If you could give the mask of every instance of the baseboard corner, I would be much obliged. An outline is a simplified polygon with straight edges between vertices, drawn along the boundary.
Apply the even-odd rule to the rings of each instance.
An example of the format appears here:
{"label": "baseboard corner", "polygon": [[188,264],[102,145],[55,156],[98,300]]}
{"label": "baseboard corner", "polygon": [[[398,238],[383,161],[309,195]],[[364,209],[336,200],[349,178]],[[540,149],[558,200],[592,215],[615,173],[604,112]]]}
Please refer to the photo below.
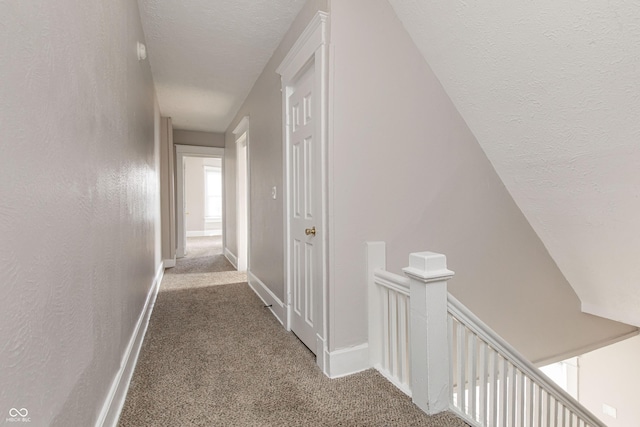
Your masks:
{"label": "baseboard corner", "polygon": [[324,355],[325,374],[330,378],[334,379],[354,374],[370,368],[368,343],[364,343],[356,346],[336,350],[332,352],[326,351]]}
{"label": "baseboard corner", "polygon": [[164,273],[166,266],[166,261],[162,261],[158,267],[146,300],[131,337],[122,357],[120,367],[116,373],[96,423],[96,427],[114,427],[117,425],[126,397],[139,355],[150,318]]}
{"label": "baseboard corner", "polygon": [[235,269],[239,268],[238,267],[238,263],[237,258],[229,249],[225,247],[224,250],[224,255],[228,261],[232,264]]}

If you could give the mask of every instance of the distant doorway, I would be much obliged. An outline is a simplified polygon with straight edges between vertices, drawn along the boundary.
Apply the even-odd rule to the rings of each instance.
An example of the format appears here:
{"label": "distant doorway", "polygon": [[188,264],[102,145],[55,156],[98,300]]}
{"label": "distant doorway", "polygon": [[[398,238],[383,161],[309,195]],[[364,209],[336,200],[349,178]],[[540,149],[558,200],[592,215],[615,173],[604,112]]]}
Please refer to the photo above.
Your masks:
{"label": "distant doorway", "polygon": [[[177,257],[182,258],[186,256],[190,247],[199,239],[199,247],[208,242],[214,247],[221,238],[224,227],[223,206],[223,149],[219,148],[176,145],[176,173],[177,183],[176,187],[177,235]],[[187,238],[192,239],[192,245],[187,245]]]}

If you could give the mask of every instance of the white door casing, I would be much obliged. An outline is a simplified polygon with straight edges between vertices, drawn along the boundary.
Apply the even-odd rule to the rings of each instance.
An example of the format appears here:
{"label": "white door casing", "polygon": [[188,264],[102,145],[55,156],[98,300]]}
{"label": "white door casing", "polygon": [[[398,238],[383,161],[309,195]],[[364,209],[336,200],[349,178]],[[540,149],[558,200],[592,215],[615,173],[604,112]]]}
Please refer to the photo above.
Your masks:
{"label": "white door casing", "polygon": [[287,328],[292,330],[317,356],[317,363],[326,374],[325,357],[327,346],[326,304],[327,298],[327,161],[327,35],[326,31],[328,15],[319,11],[294,45],[277,70],[282,77],[285,192],[285,276],[287,291]]}
{"label": "white door casing", "polygon": [[249,117],[245,116],[236,127],[233,132],[236,144],[236,225],[237,261],[236,267],[238,271],[249,271],[249,246],[250,232],[249,209],[250,203],[249,190],[250,186],[249,167]]}
{"label": "white door casing", "polygon": [[[175,144],[176,158],[176,203],[177,231],[177,244],[176,257],[181,258],[186,255],[185,197],[184,162],[184,157],[211,157],[220,158],[222,163],[221,172],[222,170],[222,186],[224,190],[224,148],[183,145]],[[224,211],[224,196],[223,199],[223,231],[225,218]]]}

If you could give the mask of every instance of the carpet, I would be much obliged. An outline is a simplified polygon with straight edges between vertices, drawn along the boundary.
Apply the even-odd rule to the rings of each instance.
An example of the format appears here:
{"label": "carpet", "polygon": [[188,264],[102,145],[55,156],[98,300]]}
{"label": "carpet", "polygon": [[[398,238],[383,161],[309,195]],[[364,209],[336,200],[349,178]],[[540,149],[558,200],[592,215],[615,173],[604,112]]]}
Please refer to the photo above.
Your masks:
{"label": "carpet", "polygon": [[417,408],[410,399],[374,370],[369,370],[343,378],[332,380],[324,376],[315,363],[315,357],[292,333],[287,332],[245,283],[224,284],[212,278],[224,271],[188,273],[186,268],[181,274],[165,274],[119,423],[120,427],[168,426],[467,426],[463,421],[448,412],[431,418]]}

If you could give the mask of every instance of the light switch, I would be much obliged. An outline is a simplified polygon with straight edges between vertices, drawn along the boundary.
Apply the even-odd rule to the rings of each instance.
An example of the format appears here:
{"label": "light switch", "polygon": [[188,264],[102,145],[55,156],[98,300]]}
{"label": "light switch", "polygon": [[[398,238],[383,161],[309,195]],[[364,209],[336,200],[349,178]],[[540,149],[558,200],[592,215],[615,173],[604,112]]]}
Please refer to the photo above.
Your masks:
{"label": "light switch", "polygon": [[274,200],[277,198],[277,190],[276,186],[273,186],[271,191],[271,195]]}

